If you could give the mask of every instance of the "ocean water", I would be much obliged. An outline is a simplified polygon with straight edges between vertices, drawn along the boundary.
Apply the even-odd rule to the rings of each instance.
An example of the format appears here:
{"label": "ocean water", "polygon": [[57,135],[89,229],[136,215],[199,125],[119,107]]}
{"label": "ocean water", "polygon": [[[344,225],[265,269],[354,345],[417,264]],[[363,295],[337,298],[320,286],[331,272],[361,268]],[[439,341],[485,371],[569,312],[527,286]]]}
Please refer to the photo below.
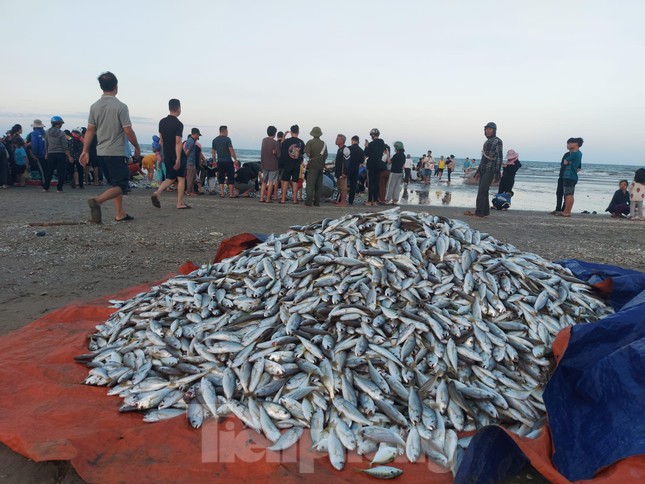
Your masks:
{"label": "ocean water", "polygon": [[[633,180],[635,171],[640,166],[605,164],[607,165],[585,163],[583,158],[582,170],[579,174],[579,181],[576,187],[574,213],[585,211],[602,214],[609,203],[621,179]],[[554,210],[556,201],[555,195],[560,162],[528,161],[521,160],[522,165],[516,176],[511,210],[524,210],[547,211]],[[447,172],[440,181],[433,177],[429,187],[415,182],[410,183],[400,203],[433,207],[441,205],[468,208],[474,207],[478,186],[463,184],[462,180],[464,159],[457,158],[456,170],[452,175],[452,183],[447,183]],[[241,162],[260,161],[260,150],[235,149]],[[142,144],[141,148],[144,153],[151,152],[151,145]],[[490,192],[491,199],[497,192],[496,187],[491,187]],[[208,159],[210,150],[206,148],[205,153]],[[415,162],[419,159],[413,158]]]}

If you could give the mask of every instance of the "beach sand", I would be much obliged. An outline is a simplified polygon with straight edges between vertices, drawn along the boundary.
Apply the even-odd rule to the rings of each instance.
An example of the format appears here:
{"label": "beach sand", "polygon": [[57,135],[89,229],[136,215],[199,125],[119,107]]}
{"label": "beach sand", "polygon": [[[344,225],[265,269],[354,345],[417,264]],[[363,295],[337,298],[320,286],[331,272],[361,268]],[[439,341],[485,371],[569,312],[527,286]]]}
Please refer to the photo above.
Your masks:
{"label": "beach sand", "polygon": [[[104,225],[83,224],[36,227],[29,223],[84,222],[90,216],[86,198],[97,195],[102,188],[91,186],[82,191],[67,188],[64,193],[42,193],[40,187],[16,188],[0,192],[4,215],[0,221],[0,261],[4,275],[0,281],[0,335],[24,326],[47,312],[75,301],[89,301],[135,285],[153,281],[173,272],[188,259],[199,265],[212,259],[222,239],[242,232],[265,233],[286,231],[289,226],[350,213],[387,208],[356,206],[341,209],[325,202],[320,208],[298,205],[260,204],[256,198],[223,199],[211,196],[187,197],[193,209],[179,211],[174,208],[175,193],[166,193],[161,199],[162,209],[154,209],[150,202],[151,190],[135,189],[125,200],[125,210],[136,219],[126,223],[113,223],[114,211],[110,201],[103,209]],[[536,253],[550,260],[576,258],[645,271],[645,250],[639,242],[645,230],[645,223],[614,219],[606,215],[575,215],[568,219],[543,213],[522,211],[494,212],[486,219],[463,217],[464,208],[436,206],[427,207],[407,206],[402,209],[426,211],[454,218],[466,219],[470,225],[522,250]],[[67,462],[32,463],[0,444],[0,479],[4,482],[83,482]],[[531,482],[543,482],[532,473]]]}

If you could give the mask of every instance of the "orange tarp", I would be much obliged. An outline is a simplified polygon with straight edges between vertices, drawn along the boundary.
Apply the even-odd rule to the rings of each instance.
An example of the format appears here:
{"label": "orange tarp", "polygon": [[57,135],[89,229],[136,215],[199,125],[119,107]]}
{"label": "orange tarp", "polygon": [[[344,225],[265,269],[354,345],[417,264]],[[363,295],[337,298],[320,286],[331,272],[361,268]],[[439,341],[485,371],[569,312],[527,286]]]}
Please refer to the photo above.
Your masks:
{"label": "orange tarp", "polygon": [[[218,423],[211,419],[199,430],[192,429],[183,416],[159,423],[144,423],[140,413],[119,414],[118,409],[122,402],[119,397],[106,395],[106,388],[87,386],[82,383],[88,371],[86,366],[74,362],[74,356],[87,352],[87,336],[94,332],[95,325],[106,320],[114,309],[106,307],[108,299],[125,299],[150,288],[144,284],[89,304],[72,304],[52,312],[32,323],[0,339],[0,440],[15,451],[35,461],[69,460],[83,479],[92,482],[202,482],[207,480],[292,483],[306,480],[310,483],[354,482],[371,478],[354,470],[368,468],[368,461],[350,452],[345,470],[340,472],[333,469],[325,455],[312,452],[307,431],[300,444],[281,454],[265,450],[267,440],[253,431],[245,429],[237,419],[229,418]],[[550,463],[551,445],[548,431],[538,440],[515,439],[536,468],[552,481],[566,482]],[[405,482],[451,482],[453,476],[430,462],[410,464],[402,456],[394,465],[403,469]],[[628,481],[645,476],[643,458],[629,458],[604,471],[597,482]],[[562,354],[569,336],[564,334],[556,346],[556,354]],[[188,273],[196,266],[186,263],[181,272]]]}

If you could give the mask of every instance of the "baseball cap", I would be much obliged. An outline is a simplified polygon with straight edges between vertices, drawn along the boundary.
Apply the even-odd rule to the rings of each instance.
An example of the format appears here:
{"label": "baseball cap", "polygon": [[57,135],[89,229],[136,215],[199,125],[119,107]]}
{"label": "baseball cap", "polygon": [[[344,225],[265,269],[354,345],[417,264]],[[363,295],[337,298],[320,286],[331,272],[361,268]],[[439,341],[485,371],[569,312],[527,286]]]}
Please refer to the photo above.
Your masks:
{"label": "baseball cap", "polygon": [[198,136],[202,136],[199,129],[197,128],[192,128],[191,130],[191,134],[197,134]]}

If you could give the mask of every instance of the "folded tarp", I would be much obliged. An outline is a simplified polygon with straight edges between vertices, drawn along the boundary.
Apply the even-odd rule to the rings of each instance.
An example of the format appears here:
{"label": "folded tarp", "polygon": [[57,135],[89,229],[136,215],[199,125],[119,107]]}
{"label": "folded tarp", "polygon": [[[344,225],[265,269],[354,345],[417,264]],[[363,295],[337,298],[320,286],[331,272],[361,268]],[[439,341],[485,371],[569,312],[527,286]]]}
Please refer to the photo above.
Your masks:
{"label": "folded tarp", "polygon": [[520,438],[498,427],[486,428],[479,431],[466,451],[456,479],[459,483],[495,482],[509,477],[528,460],[536,469],[553,482],[562,482],[592,479],[596,482],[636,482],[645,480],[645,419],[642,414],[645,403],[645,274],[612,266],[588,263],[577,260],[559,261],[577,276],[604,290],[615,308],[622,310],[597,322],[575,326],[561,333],[554,344],[554,354],[559,362],[544,392],[549,424],[537,441]]}

